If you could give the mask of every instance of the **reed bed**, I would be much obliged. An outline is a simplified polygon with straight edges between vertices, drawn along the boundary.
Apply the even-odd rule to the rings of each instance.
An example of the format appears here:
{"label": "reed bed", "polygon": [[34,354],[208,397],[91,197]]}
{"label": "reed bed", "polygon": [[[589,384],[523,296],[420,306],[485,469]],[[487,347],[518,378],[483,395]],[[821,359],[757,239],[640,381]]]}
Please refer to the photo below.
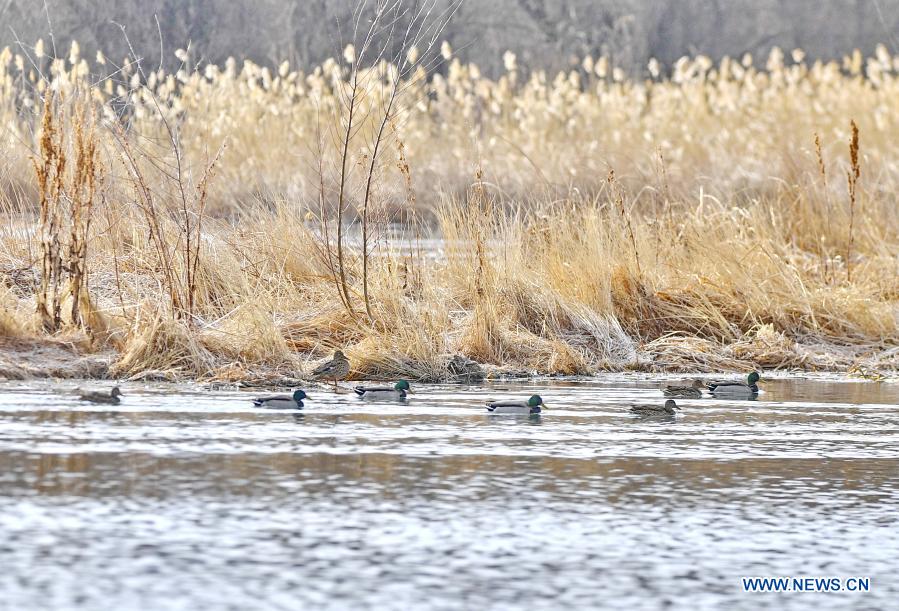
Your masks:
{"label": "reed bed", "polygon": [[643,81],[629,80],[604,58],[585,58],[576,69],[556,75],[524,72],[508,54],[505,74],[494,80],[454,58],[447,43],[432,55],[443,62],[436,73],[411,47],[393,63],[358,66],[355,49],[308,72],[233,62],[193,69],[188,51],[178,51],[185,67],[172,75],[100,56],[90,65],[74,46],[68,58],[48,58],[41,43],[25,52],[0,51],[0,136],[2,227],[0,231],[0,334],[7,338],[76,338],[83,351],[111,351],[110,375],[234,380],[299,375],[337,346],[346,350],[358,378],[444,379],[451,356],[460,354],[502,370],[584,375],[604,370],[714,371],[758,368],[881,372],[899,371],[899,138],[899,60],[880,47],[874,57],[808,64],[798,50],[787,56],[777,50],[758,68],[750,57],[714,63],[703,57],[682,60],[665,76],[653,61]]}

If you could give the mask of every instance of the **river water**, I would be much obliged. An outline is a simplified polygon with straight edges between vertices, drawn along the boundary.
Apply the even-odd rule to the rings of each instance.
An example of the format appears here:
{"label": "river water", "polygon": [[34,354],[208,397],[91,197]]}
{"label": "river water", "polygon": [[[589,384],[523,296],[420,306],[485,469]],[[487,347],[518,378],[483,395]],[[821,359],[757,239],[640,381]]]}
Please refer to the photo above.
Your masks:
{"label": "river water", "polygon": [[[78,404],[65,385],[0,383],[0,608],[7,609],[717,609],[888,609],[899,603],[899,385],[829,379],[765,380],[759,401],[682,400],[683,413],[673,420],[639,418],[626,412],[628,402],[661,403],[656,381],[630,376],[609,376],[590,380],[501,383],[477,387],[420,384],[406,403],[375,403],[313,387],[303,412],[255,410],[249,391],[209,391],[190,386],[124,385],[125,401],[115,408]],[[868,577],[868,592],[744,593],[742,577]],[[538,391],[551,408],[536,418],[488,416],[481,405],[487,397],[526,397]]]}

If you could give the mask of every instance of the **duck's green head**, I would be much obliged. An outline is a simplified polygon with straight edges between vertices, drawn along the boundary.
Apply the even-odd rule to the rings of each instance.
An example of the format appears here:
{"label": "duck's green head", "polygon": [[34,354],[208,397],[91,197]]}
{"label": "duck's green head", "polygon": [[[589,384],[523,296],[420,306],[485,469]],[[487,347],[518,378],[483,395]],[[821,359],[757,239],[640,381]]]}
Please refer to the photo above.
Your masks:
{"label": "duck's green head", "polygon": [[527,405],[532,408],[541,406],[546,408],[542,398],[538,395],[534,395],[529,398]]}
{"label": "duck's green head", "polygon": [[298,403],[302,401],[307,398],[307,397],[306,393],[302,390],[295,390],[293,394],[293,397],[294,401],[298,402]]}
{"label": "duck's green head", "polygon": [[409,382],[405,380],[399,380],[394,387],[395,390],[400,391],[411,392],[411,390]]}
{"label": "duck's green head", "polygon": [[753,371],[753,372],[749,374],[747,380],[749,385],[753,385],[757,383],[760,379],[760,376],[758,372]]}
{"label": "duck's green head", "polygon": [[112,388],[110,393],[112,397],[116,398],[122,396],[122,392],[118,386],[116,386]]}
{"label": "duck's green head", "polygon": [[667,399],[665,403],[665,408],[673,410],[680,410],[681,408],[677,405],[675,401],[671,399]]}

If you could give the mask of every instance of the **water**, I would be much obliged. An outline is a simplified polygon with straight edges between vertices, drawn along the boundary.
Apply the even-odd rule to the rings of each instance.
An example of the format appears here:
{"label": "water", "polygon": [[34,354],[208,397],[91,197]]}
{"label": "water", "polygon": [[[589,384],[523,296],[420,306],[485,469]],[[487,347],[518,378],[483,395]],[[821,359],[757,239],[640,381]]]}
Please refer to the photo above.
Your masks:
{"label": "water", "polygon": [[[249,406],[250,392],[210,392],[190,387],[124,386],[125,403],[112,407],[78,405],[62,386],[4,383],[0,392],[0,608],[20,609],[625,609],[886,609],[899,602],[899,408],[899,385],[827,380],[767,380],[759,401],[682,400],[683,414],[673,421],[640,419],[624,410],[625,401],[661,401],[653,381],[620,375],[587,382],[500,384],[489,387],[418,386],[408,403],[376,404],[314,388],[303,413],[260,411]],[[743,593],[741,576],[870,577],[871,590],[859,593]],[[539,392],[552,408],[537,419],[489,416],[481,411],[484,398]]]}

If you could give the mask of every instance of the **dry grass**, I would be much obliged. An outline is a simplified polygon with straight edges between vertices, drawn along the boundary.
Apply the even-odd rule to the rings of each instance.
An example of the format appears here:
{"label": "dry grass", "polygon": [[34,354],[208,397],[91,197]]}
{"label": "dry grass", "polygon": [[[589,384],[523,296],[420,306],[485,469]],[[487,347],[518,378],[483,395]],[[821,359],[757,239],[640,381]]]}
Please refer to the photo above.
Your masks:
{"label": "dry grass", "polygon": [[[899,128],[899,61],[881,49],[873,58],[810,66],[773,54],[764,70],[742,61],[683,60],[668,80],[622,81],[603,61],[586,60],[580,69],[553,78],[537,73],[525,79],[510,60],[508,74],[494,81],[452,58],[444,76],[409,75],[398,114],[378,123],[376,111],[394,89],[397,68],[384,64],[355,72],[333,60],[305,75],[284,65],[275,71],[248,63],[166,75],[122,68],[125,81],[87,89],[87,62],[33,58],[50,80],[40,80],[11,53],[0,54],[0,158],[10,160],[0,190],[5,225],[0,234],[0,268],[9,287],[0,297],[0,335],[42,337],[34,313],[39,286],[19,278],[54,279],[41,272],[40,184],[28,170],[29,148],[43,164],[55,160],[41,153],[41,98],[50,88],[68,99],[90,99],[101,120],[89,133],[83,115],[62,109],[53,116],[91,135],[103,168],[84,219],[91,223],[66,252],[82,253],[89,324],[78,325],[97,349],[110,345],[118,355],[112,374],[129,377],[151,370],[161,375],[235,379],[271,374],[294,377],[338,346],[347,350],[356,377],[442,378],[450,355],[461,352],[481,362],[549,373],[579,374],[628,368],[683,371],[765,368],[896,370],[899,339],[899,223],[894,194],[899,186],[899,156],[893,135]],[[357,140],[346,146],[341,100],[351,74],[365,84],[358,100]],[[345,207],[342,281],[335,276],[332,214]],[[383,163],[373,166],[366,143],[387,123],[391,128]],[[342,196],[327,186],[329,173],[344,160],[351,169]],[[364,215],[371,226],[363,241],[357,220]],[[329,138],[349,149],[346,158],[334,153]],[[59,328],[72,333],[72,321],[61,318]],[[74,155],[72,173],[83,170]]]}

